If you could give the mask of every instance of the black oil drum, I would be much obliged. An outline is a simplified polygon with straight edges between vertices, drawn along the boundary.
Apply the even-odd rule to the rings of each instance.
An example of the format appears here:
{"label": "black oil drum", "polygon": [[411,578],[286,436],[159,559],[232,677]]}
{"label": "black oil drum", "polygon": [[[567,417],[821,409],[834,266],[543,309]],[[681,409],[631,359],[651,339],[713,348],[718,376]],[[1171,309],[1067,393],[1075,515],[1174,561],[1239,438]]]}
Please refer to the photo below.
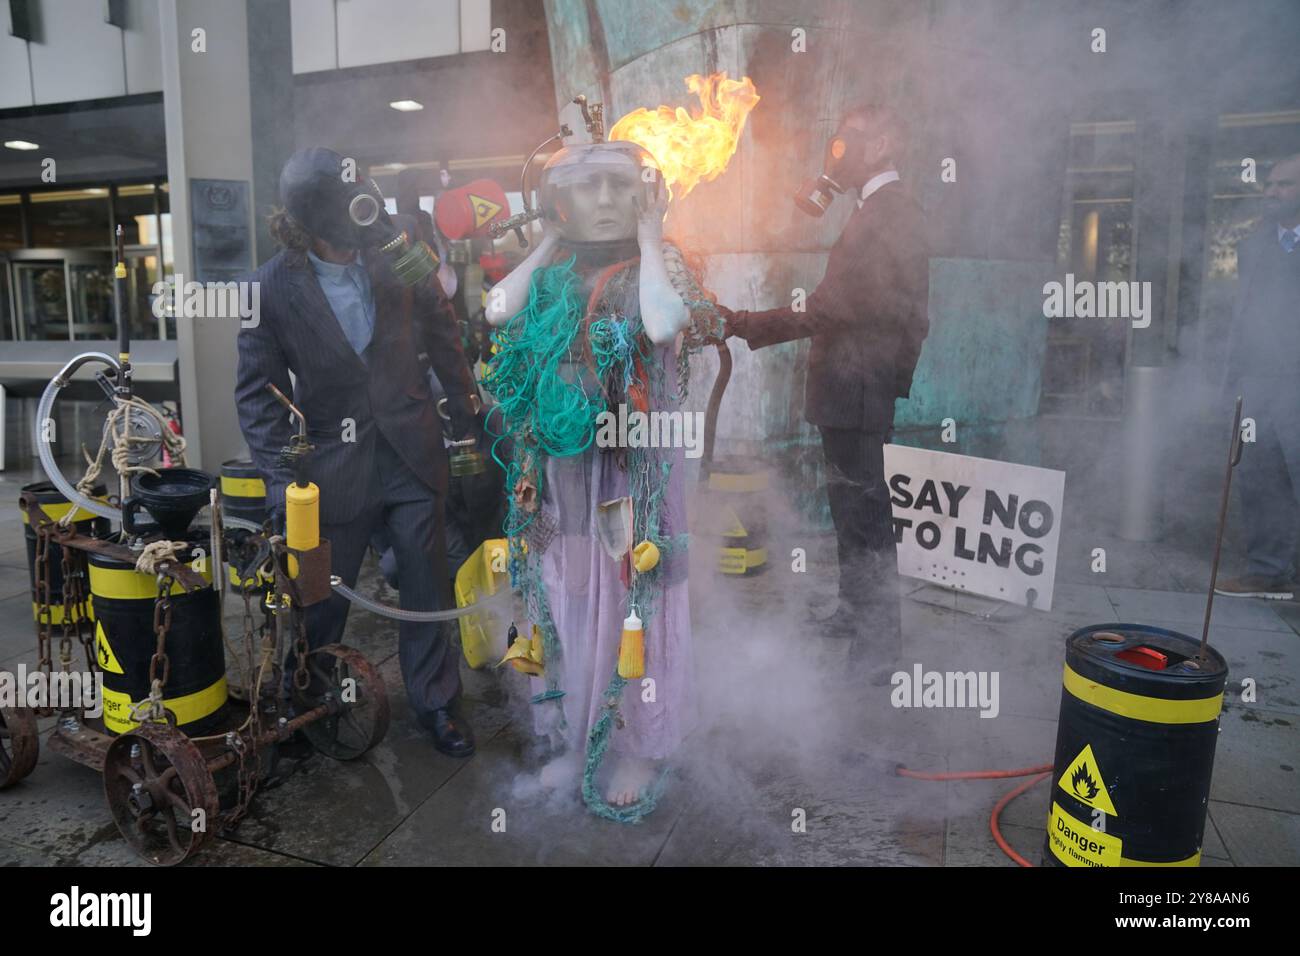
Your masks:
{"label": "black oil drum", "polygon": [[220,479],[223,513],[229,516],[253,522],[260,525],[266,518],[266,490],[263,478],[250,460],[235,459],[224,462],[221,467]]}
{"label": "black oil drum", "polygon": [[[150,690],[149,665],[157,646],[153,625],[158,583],[155,575],[138,573],[132,564],[93,554],[89,555],[89,576],[96,623],[96,653],[104,681],[104,722],[109,734],[121,734],[138,726],[131,718],[131,706],[147,699]],[[204,573],[210,586],[188,594],[173,581],[171,590],[172,618],[165,645],[171,669],[163,692],[163,705],[175,715],[178,727],[190,736],[203,735],[223,728],[227,698],[226,673],[218,596],[211,586],[210,566]]]}
{"label": "black oil drum", "polygon": [[[226,516],[246,520],[261,525],[266,517],[266,487],[260,473],[249,459],[231,459],[221,465],[220,483],[223,512]],[[230,585],[239,590],[260,591],[267,585],[269,578],[264,575],[252,575],[246,580],[241,580],[236,564],[240,559],[233,553],[227,556],[227,573]],[[251,533],[246,530],[226,527],[226,536],[237,546],[231,550],[242,554],[242,545]]]}
{"label": "black oil drum", "polygon": [[1080,629],[1068,638],[1049,813],[1043,856],[1043,865],[1078,867],[1154,866],[1199,866],[1227,666],[1221,655],[1208,647],[1205,660],[1196,660],[1200,642],[1178,632],[1135,624],[1103,624]]}
{"label": "black oil drum", "polygon": [[705,533],[718,540],[717,568],[721,573],[735,575],[751,575],[766,569],[767,559],[767,512],[764,502],[770,481],[770,472],[762,463],[751,459],[732,457],[717,460],[709,473],[702,512]]}
{"label": "black oil drum", "polygon": [[[21,492],[35,496],[43,511],[53,520],[59,520],[74,507],[52,483],[47,481],[22,485]],[[48,569],[52,624],[61,625],[63,621],[63,589],[62,550],[54,544],[50,550]],[[36,578],[37,533],[30,523],[30,516],[23,510],[22,516],[32,592],[33,619],[39,622],[39,597]],[[106,538],[112,529],[109,520],[79,508],[73,523],[80,534],[99,538]],[[91,497],[102,498],[106,495],[105,485],[99,484],[92,489]]]}

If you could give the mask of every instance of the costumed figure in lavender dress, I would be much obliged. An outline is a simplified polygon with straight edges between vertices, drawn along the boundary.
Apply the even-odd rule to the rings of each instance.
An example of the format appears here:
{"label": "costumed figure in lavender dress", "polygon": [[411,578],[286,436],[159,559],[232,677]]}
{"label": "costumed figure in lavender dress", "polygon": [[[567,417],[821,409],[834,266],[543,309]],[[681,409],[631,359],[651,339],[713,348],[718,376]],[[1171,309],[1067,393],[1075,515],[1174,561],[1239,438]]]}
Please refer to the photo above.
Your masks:
{"label": "costumed figure in lavender dress", "polygon": [[[687,354],[723,337],[722,321],[711,297],[701,289],[677,247],[662,238],[669,193],[654,158],[636,143],[618,141],[564,147],[547,162],[539,184],[544,236],[530,255],[492,291],[486,308],[496,350],[482,383],[501,403],[488,428],[509,441],[513,454],[506,466],[511,576],[529,619],[518,623],[507,659],[533,677],[534,726],[565,751],[541,772],[546,786],[579,786],[588,808],[607,819],[635,823],[651,810],[663,788],[669,760],[695,720],[683,448],[661,437],[680,433]],[[620,405],[629,427],[619,434]]]}

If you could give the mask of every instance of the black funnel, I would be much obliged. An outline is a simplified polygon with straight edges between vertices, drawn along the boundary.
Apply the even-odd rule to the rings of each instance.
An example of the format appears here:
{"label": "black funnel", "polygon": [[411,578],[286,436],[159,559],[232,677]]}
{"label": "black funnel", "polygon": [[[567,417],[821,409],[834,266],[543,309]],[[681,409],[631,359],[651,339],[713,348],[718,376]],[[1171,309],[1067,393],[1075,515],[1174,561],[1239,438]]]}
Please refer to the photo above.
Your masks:
{"label": "black funnel", "polygon": [[[157,474],[143,474],[133,481],[133,495],[123,505],[123,528],[129,534],[145,534],[158,531],[171,540],[182,538],[198,511],[209,502],[214,477],[197,469],[179,468],[160,469]],[[141,526],[136,523],[135,515],[142,507],[154,520],[155,526]]]}

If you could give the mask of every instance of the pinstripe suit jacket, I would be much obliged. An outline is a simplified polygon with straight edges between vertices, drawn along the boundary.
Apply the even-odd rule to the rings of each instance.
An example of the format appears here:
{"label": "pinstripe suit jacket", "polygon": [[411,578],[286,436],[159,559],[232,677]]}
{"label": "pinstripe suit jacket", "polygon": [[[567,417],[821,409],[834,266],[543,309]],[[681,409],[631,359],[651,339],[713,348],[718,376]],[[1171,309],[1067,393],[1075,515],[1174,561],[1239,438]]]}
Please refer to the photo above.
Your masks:
{"label": "pinstripe suit jacket", "polygon": [[268,507],[279,507],[293,475],[276,460],[295,431],[285,410],[264,387],[268,381],[290,395],[307,418],[309,439],[316,448],[308,458],[307,475],[321,490],[321,521],[327,525],[351,521],[363,508],[375,467],[376,437],[382,435],[430,490],[447,491],[447,457],[427,375],[430,364],[447,390],[450,411],[457,434],[470,434],[473,420],[468,397],[474,390],[450,306],[435,278],[410,291],[398,285],[382,262],[365,259],[375,301],[375,326],[366,365],[351,348],[306,258],[282,251],[260,268],[253,278],[260,282],[260,323],[240,330],[235,397],[240,426],[252,456],[267,485]]}

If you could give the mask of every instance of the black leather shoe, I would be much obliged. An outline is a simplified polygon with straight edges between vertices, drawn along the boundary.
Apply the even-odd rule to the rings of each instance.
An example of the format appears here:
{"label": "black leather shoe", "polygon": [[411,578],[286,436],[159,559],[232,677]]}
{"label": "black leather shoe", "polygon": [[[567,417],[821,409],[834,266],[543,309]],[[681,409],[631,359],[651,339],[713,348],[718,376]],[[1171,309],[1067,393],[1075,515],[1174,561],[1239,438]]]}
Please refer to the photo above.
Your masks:
{"label": "black leather shoe", "polygon": [[436,749],[440,752],[453,757],[462,758],[472,756],[476,750],[473,732],[467,721],[453,713],[450,708],[439,708],[421,722],[432,734]]}

